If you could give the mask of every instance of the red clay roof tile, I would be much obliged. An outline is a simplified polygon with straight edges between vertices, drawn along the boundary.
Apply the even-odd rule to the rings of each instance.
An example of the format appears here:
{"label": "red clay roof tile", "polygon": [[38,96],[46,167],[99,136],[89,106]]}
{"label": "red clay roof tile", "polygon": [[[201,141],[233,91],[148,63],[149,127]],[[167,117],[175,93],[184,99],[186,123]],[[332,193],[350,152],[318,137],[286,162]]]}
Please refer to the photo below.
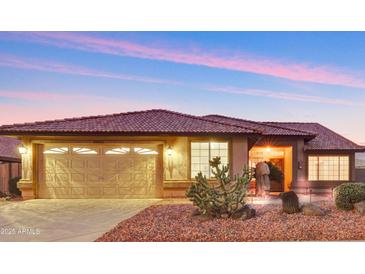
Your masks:
{"label": "red clay roof tile", "polygon": [[240,126],[231,125],[216,121],[212,121],[201,117],[165,110],[157,109],[153,110],[130,112],[100,116],[94,116],[48,121],[9,125],[0,126],[0,134],[8,134],[10,135],[36,133],[46,133],[50,134],[55,133],[61,134],[66,133],[89,134],[92,133],[96,134],[119,133],[157,133],[161,134],[166,133],[207,134],[205,133],[226,134],[249,134],[260,133],[257,130]]}
{"label": "red clay roof tile", "polygon": [[293,129],[285,127],[278,125],[270,125],[262,122],[258,122],[245,119],[229,117],[220,115],[216,115],[207,115],[203,117],[213,121],[218,121],[238,126],[243,126],[257,130],[261,131],[262,135],[270,135],[270,136],[274,135],[299,136],[306,136],[313,137],[317,134],[311,131],[307,131],[302,129]]}
{"label": "red clay roof tile", "polygon": [[0,126],[0,134],[5,135],[30,135],[34,134],[55,135],[69,134],[78,135],[136,134],[244,134],[254,134],[268,136],[298,136],[303,137],[306,141],[306,150],[364,150],[365,148],[356,144],[325,127],[316,123],[272,122],[258,122],[219,115],[209,115],[200,117],[161,109],[154,109],[152,110],[129,112],[107,115],[103,115],[48,121]]}
{"label": "red clay roof tile", "polygon": [[265,122],[266,124],[273,125],[277,125],[287,127],[293,129],[299,129],[314,132],[318,135],[315,138],[306,143],[305,148],[307,150],[365,150],[365,146],[360,146],[337,133],[322,125],[318,123],[310,123],[288,122]]}

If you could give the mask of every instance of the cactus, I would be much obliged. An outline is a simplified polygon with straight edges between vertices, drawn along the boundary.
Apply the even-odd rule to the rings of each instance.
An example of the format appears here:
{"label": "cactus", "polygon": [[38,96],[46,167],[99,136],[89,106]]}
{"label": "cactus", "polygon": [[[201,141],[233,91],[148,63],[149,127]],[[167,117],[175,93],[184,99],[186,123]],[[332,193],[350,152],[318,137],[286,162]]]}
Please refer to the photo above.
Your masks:
{"label": "cactus", "polygon": [[238,212],[245,206],[245,198],[247,195],[247,187],[252,178],[252,171],[249,169],[244,169],[242,175],[236,175],[234,181],[229,174],[229,166],[221,166],[220,157],[216,157],[211,161],[209,162],[212,169],[212,172],[216,180],[213,184],[208,182],[207,178],[200,171],[195,178],[196,182],[193,183],[186,192],[186,196],[192,201],[195,206],[197,206],[201,214],[216,217],[228,216],[229,217]]}

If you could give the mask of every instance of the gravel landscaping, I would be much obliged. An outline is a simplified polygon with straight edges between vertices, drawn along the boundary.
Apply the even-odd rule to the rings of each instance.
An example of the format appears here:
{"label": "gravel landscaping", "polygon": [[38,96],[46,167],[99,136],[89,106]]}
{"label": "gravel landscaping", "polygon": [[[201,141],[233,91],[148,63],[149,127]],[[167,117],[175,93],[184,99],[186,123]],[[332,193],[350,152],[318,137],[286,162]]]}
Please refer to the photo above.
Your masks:
{"label": "gravel landscaping", "polygon": [[264,241],[334,241],[365,240],[365,217],[353,211],[341,211],[327,203],[320,203],[321,208],[326,212],[326,216],[306,216],[302,213],[292,214],[282,213],[280,205],[253,205],[257,212],[257,216],[248,220],[216,219],[207,219],[200,216],[192,216],[195,208],[191,205],[185,204],[159,205],[149,207],[133,217],[119,223],[116,227],[95,241],[162,241],[180,242],[189,241],[253,241],[257,242]]}

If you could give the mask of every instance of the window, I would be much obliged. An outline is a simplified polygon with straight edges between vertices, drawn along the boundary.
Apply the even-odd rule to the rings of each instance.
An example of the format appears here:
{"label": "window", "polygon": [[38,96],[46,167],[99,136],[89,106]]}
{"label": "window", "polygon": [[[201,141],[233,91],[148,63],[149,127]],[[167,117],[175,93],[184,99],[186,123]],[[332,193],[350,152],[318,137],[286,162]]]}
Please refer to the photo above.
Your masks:
{"label": "window", "polygon": [[361,152],[363,153],[355,153],[355,168],[358,169],[365,169],[365,152]]}
{"label": "window", "polygon": [[76,154],[80,154],[84,155],[91,154],[98,154],[96,150],[91,148],[83,147],[73,147],[72,150],[73,153]]}
{"label": "window", "polygon": [[44,154],[64,154],[68,153],[68,147],[54,147],[52,148],[46,149],[44,152]]}
{"label": "window", "polygon": [[349,156],[309,156],[308,161],[308,181],[349,181]]}
{"label": "window", "polygon": [[143,155],[156,154],[158,154],[158,152],[151,149],[145,148],[143,148],[135,147],[134,150],[135,153]]}
{"label": "window", "polygon": [[215,157],[220,157],[223,165],[228,165],[228,142],[191,142],[191,177],[194,178],[200,171],[209,178],[214,178],[209,165],[209,161]]}
{"label": "window", "polygon": [[104,153],[106,155],[121,155],[128,154],[130,152],[130,148],[124,147],[120,147],[116,148],[106,149]]}

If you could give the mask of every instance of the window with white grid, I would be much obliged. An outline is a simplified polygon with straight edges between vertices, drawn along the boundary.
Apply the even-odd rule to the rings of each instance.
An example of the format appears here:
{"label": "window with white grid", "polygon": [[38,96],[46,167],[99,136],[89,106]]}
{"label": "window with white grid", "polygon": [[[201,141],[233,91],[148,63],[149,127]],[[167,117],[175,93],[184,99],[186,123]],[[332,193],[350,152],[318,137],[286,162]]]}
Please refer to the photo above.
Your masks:
{"label": "window with white grid", "polygon": [[308,156],[308,181],[349,181],[349,156]]}
{"label": "window with white grid", "polygon": [[209,160],[211,160],[215,157],[220,157],[222,165],[228,165],[228,142],[191,142],[191,177],[194,178],[200,171],[208,178],[213,178],[214,175],[212,173],[209,164]]}

